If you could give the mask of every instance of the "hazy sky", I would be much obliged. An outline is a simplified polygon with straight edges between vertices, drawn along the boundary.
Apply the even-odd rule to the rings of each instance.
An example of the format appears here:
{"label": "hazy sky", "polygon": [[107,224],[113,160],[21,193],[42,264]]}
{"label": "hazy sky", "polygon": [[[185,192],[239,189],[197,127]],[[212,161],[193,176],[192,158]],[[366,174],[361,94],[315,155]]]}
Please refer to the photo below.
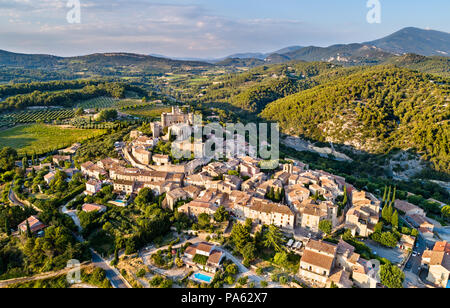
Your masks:
{"label": "hazy sky", "polygon": [[81,24],[68,24],[66,16],[71,9],[67,7],[68,0],[0,0],[0,49],[26,53],[47,53],[65,56],[87,54],[97,52],[133,52],[145,54],[162,54],[174,57],[219,57],[238,52],[268,52],[292,45],[307,46],[311,45],[324,46],[339,43],[364,42],[382,37],[405,27],[412,26],[450,32],[450,0],[381,0],[381,24],[369,24],[365,19],[369,10],[366,6],[367,0],[160,0],[81,0]]}

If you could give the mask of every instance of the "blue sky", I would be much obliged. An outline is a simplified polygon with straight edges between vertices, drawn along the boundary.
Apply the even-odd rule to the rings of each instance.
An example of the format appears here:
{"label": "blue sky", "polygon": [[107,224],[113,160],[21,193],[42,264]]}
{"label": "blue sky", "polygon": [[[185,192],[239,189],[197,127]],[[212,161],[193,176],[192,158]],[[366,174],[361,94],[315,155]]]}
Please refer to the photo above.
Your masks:
{"label": "blue sky", "polygon": [[239,52],[270,52],[290,45],[315,46],[327,46],[338,43],[365,42],[385,36],[405,27],[412,26],[450,32],[450,0],[381,0],[381,24],[369,24],[366,20],[367,11],[366,0],[223,0],[81,0],[81,24],[69,24],[66,19],[68,0],[0,0],[0,49],[28,53],[47,53],[65,56],[87,54],[97,52],[133,52],[147,54],[162,54],[174,57],[219,57]]}

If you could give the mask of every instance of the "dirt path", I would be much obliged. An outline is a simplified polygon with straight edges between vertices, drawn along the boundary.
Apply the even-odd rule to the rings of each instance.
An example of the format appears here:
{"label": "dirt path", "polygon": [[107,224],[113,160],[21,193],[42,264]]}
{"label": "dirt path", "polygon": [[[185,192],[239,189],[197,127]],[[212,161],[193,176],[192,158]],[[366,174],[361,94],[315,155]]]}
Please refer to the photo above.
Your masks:
{"label": "dirt path", "polygon": [[[5,288],[11,285],[13,285],[19,283],[24,283],[41,280],[52,278],[63,275],[67,274],[70,271],[74,269],[72,268],[66,268],[64,269],[59,271],[49,272],[44,273],[29,277],[26,277],[16,278],[8,280],[0,281],[0,288]],[[86,263],[81,265],[81,269],[86,267],[91,263]]]}

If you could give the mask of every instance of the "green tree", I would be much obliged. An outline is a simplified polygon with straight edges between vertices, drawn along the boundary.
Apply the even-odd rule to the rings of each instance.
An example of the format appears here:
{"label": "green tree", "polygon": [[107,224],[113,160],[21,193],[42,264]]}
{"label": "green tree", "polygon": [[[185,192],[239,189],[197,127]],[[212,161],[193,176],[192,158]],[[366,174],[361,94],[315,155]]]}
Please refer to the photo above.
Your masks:
{"label": "green tree", "polygon": [[0,172],[10,171],[11,170],[15,167],[15,162],[17,159],[17,151],[10,147],[5,147],[0,150]]}
{"label": "green tree", "polygon": [[388,216],[388,207],[390,207],[386,204],[385,204],[382,210],[382,211],[381,215],[384,220],[389,223]]}
{"label": "green tree", "polygon": [[403,282],[405,278],[405,276],[401,269],[398,268],[398,267],[388,263],[389,264],[381,265],[380,274],[381,283],[387,287],[390,288],[403,288]]}
{"label": "green tree", "polygon": [[220,206],[216,211],[214,214],[214,218],[216,222],[224,222],[228,220],[229,218],[229,214],[226,210],[224,206]]}
{"label": "green tree", "polygon": [[442,216],[447,219],[450,218],[450,206],[447,205],[445,206],[441,209]]}
{"label": "green tree", "polygon": [[283,250],[282,245],[284,242],[283,236],[279,228],[274,225],[269,225],[268,229],[264,235],[264,244],[266,247],[271,248],[278,252],[282,252]]}
{"label": "green tree", "polygon": [[7,216],[5,218],[5,232],[9,237],[11,234],[11,229],[9,224],[9,220]]}
{"label": "green tree", "polygon": [[387,212],[386,221],[391,223],[392,221],[393,212],[393,208],[392,203],[388,206]]}
{"label": "green tree", "polygon": [[132,237],[127,239],[125,249],[125,253],[126,255],[130,255],[136,252],[136,244],[134,238],[133,239]]}
{"label": "green tree", "polygon": [[319,229],[326,234],[331,234],[332,230],[332,222],[328,220],[321,220],[319,224]]}
{"label": "green tree", "polygon": [[288,264],[288,256],[286,252],[284,250],[283,252],[279,252],[275,254],[274,259],[274,263],[283,267],[286,267]]}
{"label": "green tree", "polygon": [[75,115],[77,116],[81,116],[85,113],[84,112],[83,108],[79,108],[75,111]]}
{"label": "green tree", "polygon": [[398,229],[399,220],[399,216],[398,211],[395,211],[393,215],[392,214],[391,224],[394,229]]}
{"label": "green tree", "polygon": [[376,224],[374,229],[374,233],[381,233],[383,229],[383,222],[380,222]]}
{"label": "green tree", "polygon": [[22,167],[25,172],[26,170],[26,169],[28,166],[28,160],[26,156],[22,158]]}
{"label": "green tree", "polygon": [[242,252],[245,246],[251,239],[249,230],[243,225],[239,223],[235,223],[232,229],[231,236],[233,242],[235,246],[235,250],[240,253],[242,254]]}
{"label": "green tree", "polygon": [[111,109],[109,110],[103,110],[98,114],[97,119],[97,120],[101,122],[106,121],[113,121],[117,119],[118,115],[117,110]]}
{"label": "green tree", "polygon": [[228,265],[225,270],[226,272],[227,273],[234,276],[235,275],[238,273],[238,269],[237,265],[233,263],[233,264]]}
{"label": "green tree", "polygon": [[242,255],[246,261],[253,261],[256,257],[256,247],[254,243],[252,242],[248,242],[244,247],[242,251]]}
{"label": "green tree", "polygon": [[387,197],[387,186],[386,184],[384,191],[382,202],[384,205]]}
{"label": "green tree", "polygon": [[211,221],[211,217],[207,213],[203,213],[198,216],[198,222],[200,226],[200,227],[204,228],[208,226],[210,226],[209,225]]}
{"label": "green tree", "polygon": [[397,246],[398,241],[396,237],[393,233],[389,232],[384,232],[386,233],[382,233],[381,236],[380,243],[385,246],[389,247],[393,247],[392,248]]}
{"label": "green tree", "polygon": [[28,220],[26,222],[26,234],[28,238],[31,238],[32,236],[32,234]]}

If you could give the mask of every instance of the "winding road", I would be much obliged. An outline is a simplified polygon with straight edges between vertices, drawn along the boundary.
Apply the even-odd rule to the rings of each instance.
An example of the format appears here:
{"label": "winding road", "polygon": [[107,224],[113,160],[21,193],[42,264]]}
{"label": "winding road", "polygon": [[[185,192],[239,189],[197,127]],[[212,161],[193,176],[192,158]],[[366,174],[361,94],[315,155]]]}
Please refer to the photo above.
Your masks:
{"label": "winding road", "polygon": [[[110,266],[107,261],[100,256],[97,252],[91,249],[92,260],[93,264],[105,270],[107,279],[110,281],[111,285],[115,288],[133,288],[123,277],[118,270]],[[60,208],[61,213],[65,214],[71,217],[80,232],[82,231],[81,223],[76,213],[76,210],[68,210],[67,206],[72,200]],[[79,242],[83,243],[85,240],[81,235],[75,234],[74,235]],[[72,199],[75,200],[76,198]]]}

